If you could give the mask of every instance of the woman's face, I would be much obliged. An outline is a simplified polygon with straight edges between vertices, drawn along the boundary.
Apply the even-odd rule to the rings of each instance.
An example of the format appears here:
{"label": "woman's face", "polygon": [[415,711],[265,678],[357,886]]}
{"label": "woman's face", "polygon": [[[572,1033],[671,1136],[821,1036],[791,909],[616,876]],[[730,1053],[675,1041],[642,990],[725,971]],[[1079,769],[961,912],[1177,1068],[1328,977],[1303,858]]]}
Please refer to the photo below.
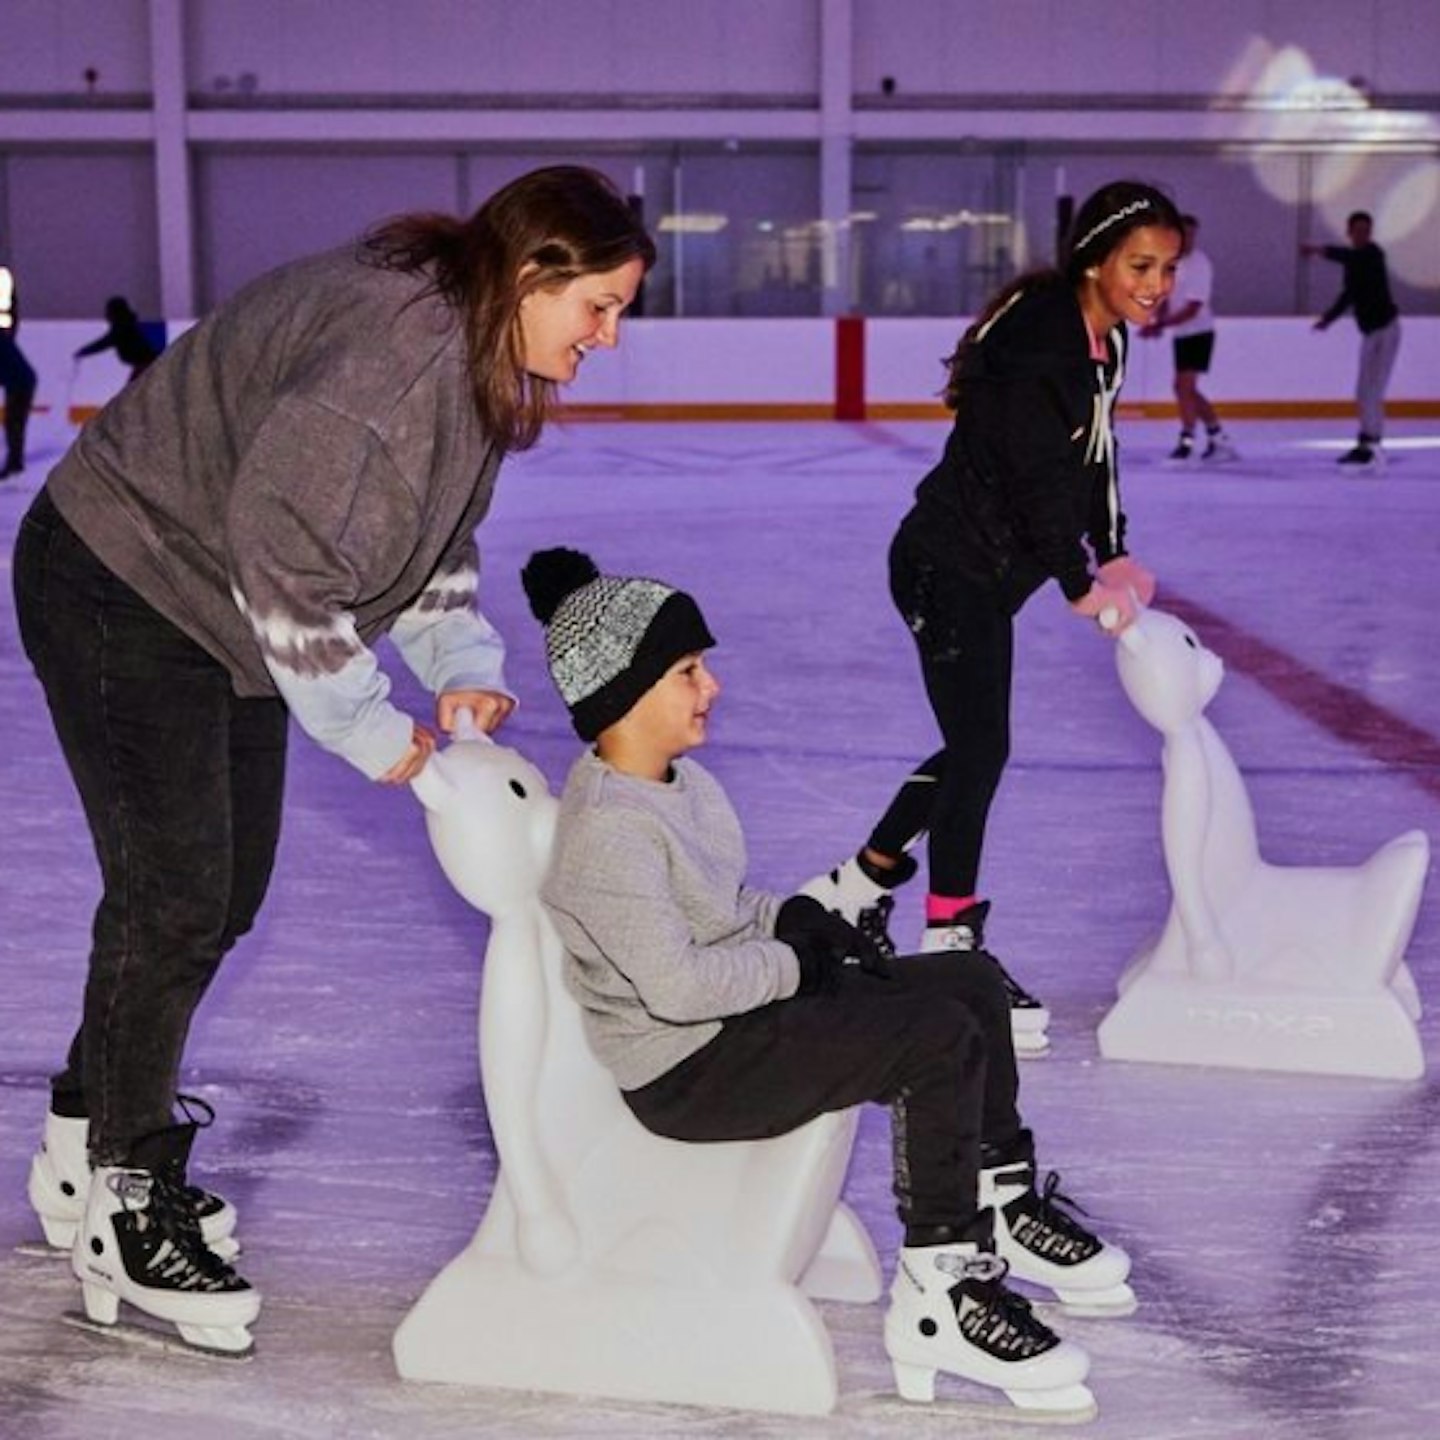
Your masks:
{"label": "woman's face", "polygon": [[594,347],[613,348],[618,344],[619,317],[633,301],[644,274],[643,262],[637,257],[613,270],[581,275],[555,288],[535,290],[521,300],[518,317],[522,368],[532,376],[562,384],[574,380],[583,356]]}
{"label": "woman's face", "polygon": [[1165,227],[1143,226],[1132,229],[1098,266],[1086,271],[1081,304],[1094,332],[1104,335],[1119,321],[1142,326],[1155,318],[1159,305],[1171,293],[1183,241],[1180,233]]}

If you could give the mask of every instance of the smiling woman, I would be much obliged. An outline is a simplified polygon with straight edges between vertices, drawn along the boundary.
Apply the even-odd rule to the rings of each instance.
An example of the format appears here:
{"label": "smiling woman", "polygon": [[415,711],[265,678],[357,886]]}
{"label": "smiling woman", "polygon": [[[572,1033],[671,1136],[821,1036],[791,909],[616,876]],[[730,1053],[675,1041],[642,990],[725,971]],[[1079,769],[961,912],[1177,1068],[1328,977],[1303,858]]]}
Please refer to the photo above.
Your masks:
{"label": "smiling woman", "polygon": [[436,747],[435,730],[396,707],[372,645],[386,633],[436,698],[434,726],[451,732],[464,709],[491,732],[513,709],[500,637],[479,612],[476,528],[487,512],[502,457],[537,440],[559,384],[571,380],[585,348],[615,345],[619,318],[655,257],[652,243],[618,190],[595,170],[557,165],[519,177],[466,218],[418,213],[386,223],[363,242],[293,263],[259,279],[186,333],[90,422],[39,493],[19,532],[14,568],[19,624],[87,816],[104,881],[79,1029],[59,1075],[28,1192],[51,1240],[72,1250],[90,1319],[111,1325],[123,1300],[210,1348],[246,1351],[261,1299],[230,1265],[235,1208],[186,1182],[189,1148],[204,1114],[175,1093],[190,1021],[226,953],[253,924],[269,883],[280,823],[288,718],[370,778],[398,786],[417,776]]}
{"label": "smiling woman", "polygon": [[613,270],[529,289],[521,301],[519,313],[521,364],[529,376],[564,384],[574,379],[584,355],[593,348],[613,348],[617,345],[621,314],[633,303],[646,267],[637,257]]}

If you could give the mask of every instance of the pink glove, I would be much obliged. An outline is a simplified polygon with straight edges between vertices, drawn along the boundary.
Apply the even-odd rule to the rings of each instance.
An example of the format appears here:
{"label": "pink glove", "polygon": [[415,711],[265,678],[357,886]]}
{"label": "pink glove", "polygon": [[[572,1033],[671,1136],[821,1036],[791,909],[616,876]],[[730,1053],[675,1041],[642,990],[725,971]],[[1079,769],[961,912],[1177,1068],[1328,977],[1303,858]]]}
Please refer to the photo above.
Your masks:
{"label": "pink glove", "polygon": [[1124,555],[1108,561],[1099,568],[1098,577],[1103,584],[1116,588],[1133,590],[1141,606],[1148,606],[1152,603],[1156,589],[1156,581],[1153,574],[1131,556]]}
{"label": "pink glove", "polygon": [[1083,616],[1094,618],[1103,630],[1116,636],[1136,620],[1138,610],[1135,594],[1127,587],[1112,587],[1096,579],[1087,594],[1070,603],[1072,610]]}

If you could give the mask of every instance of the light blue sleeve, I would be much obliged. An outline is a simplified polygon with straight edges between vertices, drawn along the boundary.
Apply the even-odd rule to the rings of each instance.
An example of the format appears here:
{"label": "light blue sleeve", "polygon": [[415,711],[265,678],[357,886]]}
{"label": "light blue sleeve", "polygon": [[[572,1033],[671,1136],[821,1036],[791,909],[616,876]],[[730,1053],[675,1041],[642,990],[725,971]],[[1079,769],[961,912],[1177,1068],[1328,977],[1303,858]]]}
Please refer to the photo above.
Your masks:
{"label": "light blue sleeve", "polygon": [[514,698],[504,675],[505,642],[488,620],[475,609],[454,609],[443,612],[425,611],[412,607],[399,618],[389,633],[407,666],[432,693],[438,694],[458,689],[478,689],[500,692]]}
{"label": "light blue sleeve", "polygon": [[501,636],[478,609],[479,555],[473,535],[467,537],[442,559],[420,593],[394,624],[389,633],[406,664],[433,694],[459,689],[495,690],[514,698],[506,683],[503,668],[505,650]]}
{"label": "light blue sleeve", "polygon": [[372,651],[361,641],[351,616],[343,611],[332,618],[333,639],[348,657],[337,670],[311,669],[303,673],[288,665],[277,663],[269,650],[263,651],[268,672],[297,723],[318,744],[352,764],[371,779],[378,779],[404,756],[413,738],[413,720],[389,701],[391,685]]}

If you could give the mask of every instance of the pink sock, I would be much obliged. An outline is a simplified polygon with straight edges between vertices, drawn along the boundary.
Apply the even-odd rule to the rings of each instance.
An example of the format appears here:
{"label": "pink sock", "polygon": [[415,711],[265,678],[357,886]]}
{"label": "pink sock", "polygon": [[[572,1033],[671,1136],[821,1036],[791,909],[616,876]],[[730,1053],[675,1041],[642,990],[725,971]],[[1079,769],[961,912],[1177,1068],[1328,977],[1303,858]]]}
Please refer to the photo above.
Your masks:
{"label": "pink sock", "polygon": [[931,893],[926,896],[925,911],[927,924],[946,924],[952,921],[961,913],[976,903],[976,896],[954,897]]}

